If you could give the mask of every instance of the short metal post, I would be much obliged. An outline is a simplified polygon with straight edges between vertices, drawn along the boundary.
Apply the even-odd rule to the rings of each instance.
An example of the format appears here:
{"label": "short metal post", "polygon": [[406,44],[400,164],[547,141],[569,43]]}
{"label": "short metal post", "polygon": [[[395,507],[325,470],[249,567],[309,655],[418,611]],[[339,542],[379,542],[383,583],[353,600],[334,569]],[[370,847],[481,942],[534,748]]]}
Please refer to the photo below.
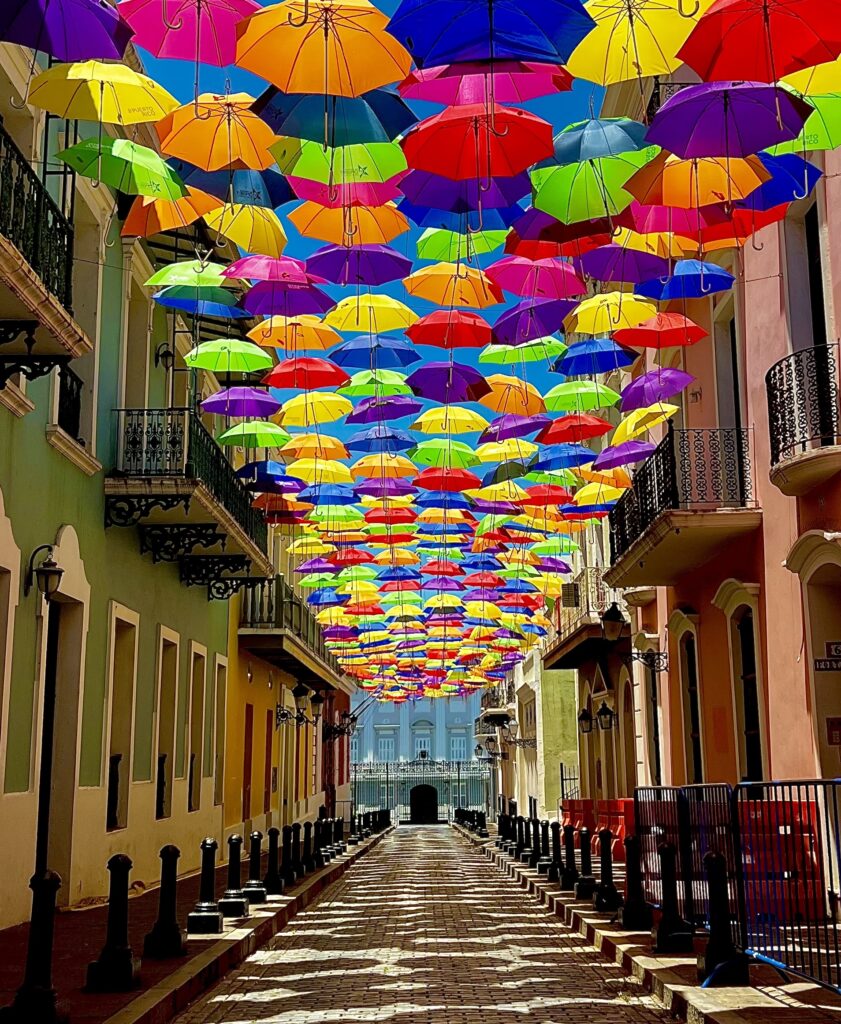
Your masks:
{"label": "short metal post", "polygon": [[652,909],[645,899],[643,884],[640,839],[635,836],[626,836],[624,843],[626,853],[625,864],[625,880],[624,903],[622,910],[621,923],[623,929],[637,931],[650,931],[652,924]]}
{"label": "short metal post", "polygon": [[282,847],[281,870],[281,877],[284,887],[288,888],[295,885],[297,876],[293,861],[292,845],[293,833],[293,827],[290,825],[284,825],[282,829]]}
{"label": "short metal post", "polygon": [[263,880],[267,895],[281,895],[283,891],[283,881],[280,875],[279,866],[279,846],[280,830],[276,827],[270,827],[268,831],[268,858],[267,871]]}
{"label": "short metal post", "polygon": [[329,852],[324,849],[323,823],[321,819],[317,819],[312,826],[312,858],[315,869],[321,869],[329,862],[330,858]]}
{"label": "short metal post", "polygon": [[596,880],[593,874],[591,843],[591,834],[589,829],[585,827],[579,831],[580,877],[575,886],[575,894],[577,899],[591,901],[596,888]]}
{"label": "short metal post", "polygon": [[530,817],[524,820],[524,831],[523,840],[524,838],[523,848],[520,853],[519,860],[523,863],[529,863],[532,855],[532,837],[533,821]]}
{"label": "short metal post", "polygon": [[693,926],[680,916],[678,901],[677,863],[677,850],[672,843],[663,843],[658,849],[662,891],[661,917],[654,930],[654,951],[658,953],[690,953],[694,951]]}
{"label": "short metal post", "polygon": [[98,959],[90,963],[87,970],[86,991],[106,992],[125,991],[135,988],[139,983],[140,960],[134,957],[128,938],[128,900],[129,876],[132,866],[131,858],[123,854],[116,854],[109,859],[107,866],[110,876],[106,940]]}
{"label": "short metal post", "polygon": [[558,882],[560,879],[560,874],[563,867],[563,862],[561,844],[561,826],[559,821],[554,821],[550,824],[551,838],[551,864],[547,871],[547,880],[551,882]]}
{"label": "short metal post", "polygon": [[217,842],[213,837],[206,837],[201,844],[202,851],[199,899],[187,919],[187,934],[217,934],[223,931],[223,916],[218,907],[215,897],[215,865]]}
{"label": "short metal post", "polygon": [[612,913],[622,906],[622,898],[615,885],[613,875],[613,862],[612,853],[613,835],[610,829],[605,828],[599,831],[600,857],[600,879],[593,897],[593,905],[595,910],[605,913]]}
{"label": "short metal post", "polygon": [[359,842],[359,838],[356,827],[357,819],[355,813],[351,813],[349,821],[350,821],[350,826],[347,841],[347,846],[356,846]]}
{"label": "short metal post", "polygon": [[224,917],[237,918],[245,918],[249,916],[249,901],[242,888],[241,873],[241,856],[244,839],[240,834],[232,834],[227,838],[228,850],[228,860],[227,885],[222,897],[218,902],[219,909]]}
{"label": "short metal post", "polygon": [[266,902],[267,893],[261,877],[262,831],[253,831],[250,836],[249,871],[249,876],[243,888],[249,904],[260,904]]}
{"label": "short metal post", "polygon": [[549,844],[549,824],[548,820],[543,820],[540,824],[540,857],[536,864],[539,875],[547,875],[552,863]]}
{"label": "short metal post", "polygon": [[541,857],[541,824],[538,818],[534,817],[531,821],[531,848],[527,863],[530,868],[535,869]]}
{"label": "short metal post", "polygon": [[334,845],[337,850],[338,854],[344,854],[348,851],[344,831],[345,824],[343,816],[335,819],[333,831],[333,839]]}
{"label": "short metal post", "polygon": [[564,865],[560,877],[560,889],[567,891],[574,890],[580,876],[576,865],[575,846],[575,829],[572,824],[563,825],[564,851]]}
{"label": "short metal post", "polygon": [[312,846],[312,835],[313,827],[312,822],[304,822],[303,829],[303,842],[301,858],[303,868],[305,872],[312,872],[315,868],[315,861]]}
{"label": "short metal post", "polygon": [[159,855],[162,862],[158,917],[150,932],[144,937],[143,958],[162,959],[186,955],[186,933],[177,920],[177,867],[181,852],[175,845],[166,845],[160,851]]}
{"label": "short metal post", "polygon": [[294,870],[296,879],[304,877],[305,871],[301,858],[301,836],[302,826],[298,821],[292,824],[292,850],[291,865]]}
{"label": "short metal post", "polygon": [[519,859],[526,846],[526,837],[525,820],[522,815],[518,815],[516,823],[517,825],[517,836],[515,849],[513,855],[515,859]]}
{"label": "short metal post", "polygon": [[704,858],[704,866],[707,877],[709,898],[709,937],[704,952],[698,955],[698,968],[699,980],[704,981],[708,987],[731,986],[748,986],[750,982],[748,958],[737,950],[732,937],[729,890],[726,858],[721,853],[710,851]]}

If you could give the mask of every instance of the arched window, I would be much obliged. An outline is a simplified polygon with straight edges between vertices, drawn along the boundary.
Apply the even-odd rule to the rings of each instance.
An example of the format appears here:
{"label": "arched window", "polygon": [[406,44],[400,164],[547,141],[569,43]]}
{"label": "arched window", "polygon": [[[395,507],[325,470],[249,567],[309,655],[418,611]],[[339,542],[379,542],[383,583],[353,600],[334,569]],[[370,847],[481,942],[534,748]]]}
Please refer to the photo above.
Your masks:
{"label": "arched window", "polygon": [[679,644],[683,713],[683,722],[687,783],[692,784],[703,783],[703,762],[698,667],[696,638],[694,632],[687,630],[680,638]]}
{"label": "arched window", "polygon": [[746,781],[762,780],[764,774],[755,636],[753,611],[745,606],[734,621],[734,651],[736,655],[734,667],[736,671],[736,707],[738,727],[739,756],[742,779]]}

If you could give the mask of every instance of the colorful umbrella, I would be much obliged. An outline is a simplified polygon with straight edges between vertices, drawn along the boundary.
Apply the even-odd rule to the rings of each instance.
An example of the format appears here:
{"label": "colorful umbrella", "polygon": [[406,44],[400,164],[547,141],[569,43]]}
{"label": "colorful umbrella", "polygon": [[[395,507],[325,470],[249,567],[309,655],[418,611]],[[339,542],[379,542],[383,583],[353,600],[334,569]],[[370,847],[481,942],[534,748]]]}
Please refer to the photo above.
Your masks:
{"label": "colorful umbrella", "polygon": [[431,266],[425,267],[412,274],[404,280],[404,286],[409,294],[446,307],[464,307],[483,308],[500,303],[504,300],[503,292],[481,270],[459,264],[445,263],[438,263]]}
{"label": "colorful umbrella", "polygon": [[376,207],[327,208],[312,202],[305,202],[289,213],[289,220],[302,235],[338,245],[367,244],[386,244],[409,229],[409,224],[404,214],[391,203]]}
{"label": "colorful umbrella", "polygon": [[347,286],[363,284],[376,286],[404,278],[411,273],[412,261],[387,245],[332,245],[321,248],[307,260],[307,267],[313,273],[321,276],[334,283]]}
{"label": "colorful umbrella", "polygon": [[620,409],[623,413],[632,411],[667,401],[687,388],[695,379],[692,375],[678,369],[663,367],[638,376],[622,390]]}
{"label": "colorful umbrella", "polygon": [[572,265],[558,258],[528,260],[518,256],[506,256],[487,268],[486,272],[489,279],[501,288],[518,295],[532,298],[553,299],[567,299],[586,294],[586,286],[576,273]]}
{"label": "colorful umbrella", "polygon": [[122,57],[133,34],[132,29],[112,7],[96,0],[9,0],[0,13],[0,40],[33,49],[62,62],[84,61],[89,59],[116,60]]}
{"label": "colorful umbrella", "polygon": [[282,361],[276,365],[264,379],[262,383],[270,387],[281,389],[297,389],[307,391],[315,390],[320,388],[338,386],[346,383],[351,379],[344,370],[328,360],[317,358],[301,358],[297,357]]}
{"label": "colorful umbrella", "polygon": [[214,209],[203,216],[207,226],[248,252],[276,258],[281,256],[288,240],[279,219],[275,211],[256,206],[245,206],[237,204],[228,204]]}
{"label": "colorful umbrella", "polygon": [[572,76],[556,64],[527,61],[512,61],[495,60],[492,65],[479,61],[458,63],[424,68],[411,72],[398,88],[403,97],[448,105],[462,105],[494,102],[519,104],[543,96],[569,90],[572,86]]}
{"label": "colorful umbrella", "polygon": [[133,203],[121,229],[121,235],[128,237],[132,236],[147,237],[189,226],[221,206],[220,200],[194,189],[188,187],[186,196],[175,201],[151,199],[140,196]]}
{"label": "colorful umbrella", "polygon": [[309,350],[325,350],[341,341],[340,335],[315,316],[304,315],[296,317],[275,316],[262,321],[248,333],[248,337],[260,346],[268,348],[283,348],[293,352]]}
{"label": "colorful umbrella", "polygon": [[217,437],[217,442],[222,445],[256,448],[280,447],[290,441],[290,435],[279,426],[273,423],[262,420],[250,420],[230,428]]}
{"label": "colorful umbrella", "polygon": [[568,330],[593,336],[604,336],[625,327],[635,327],[656,314],[656,308],[652,303],[621,292],[609,292],[590,297],[579,303],[566,319],[565,324]]}
{"label": "colorful umbrella", "polygon": [[391,330],[405,330],[418,320],[417,315],[403,303],[387,295],[368,294],[356,297],[350,296],[341,300],[325,319],[325,323],[341,331],[367,333],[384,333]]}
{"label": "colorful umbrella", "polygon": [[174,202],[188,195],[186,186],[176,174],[155,151],[126,139],[107,137],[99,139],[91,136],[56,154],[56,158],[71,167],[82,176],[100,181],[124,193]]}
{"label": "colorful umbrella", "polygon": [[280,402],[262,390],[250,387],[232,387],[220,391],[202,401],[201,407],[204,412],[231,417],[255,418],[272,416],[280,407]]}
{"label": "colorful umbrella", "polygon": [[188,367],[226,374],[235,373],[251,373],[269,369],[273,363],[272,357],[250,342],[236,339],[218,339],[204,342],[192,349],[183,359]]}
{"label": "colorful umbrella", "polygon": [[109,124],[129,125],[161,120],[178,107],[177,101],[159,84],[123,64],[105,63],[93,59],[78,63],[58,64],[41,72],[33,79],[27,102],[60,118],[68,120],[83,120]]}
{"label": "colorful umbrella", "polygon": [[186,60],[223,67],[234,62],[236,54],[236,29],[239,22],[261,9],[256,0],[123,0],[118,6],[119,13],[135,33],[133,43],[144,48],[159,58]]}
{"label": "colorful umbrella", "polygon": [[508,233],[504,230],[478,230],[470,234],[464,234],[446,229],[426,228],[417,242],[417,254],[420,259],[451,261],[467,260],[474,256],[493,251],[504,245]]}
{"label": "colorful umbrella", "polygon": [[633,326],[622,327],[615,332],[614,337],[619,343],[627,346],[660,349],[672,347],[685,347],[696,343],[707,336],[707,331],[680,313],[667,312],[660,313]]}

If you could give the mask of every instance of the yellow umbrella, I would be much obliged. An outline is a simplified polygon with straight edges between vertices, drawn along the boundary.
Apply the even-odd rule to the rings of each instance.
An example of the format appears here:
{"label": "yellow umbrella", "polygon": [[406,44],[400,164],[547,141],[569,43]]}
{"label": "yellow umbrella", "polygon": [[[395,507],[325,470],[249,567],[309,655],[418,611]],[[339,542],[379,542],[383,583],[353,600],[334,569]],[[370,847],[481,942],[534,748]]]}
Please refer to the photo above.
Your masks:
{"label": "yellow umbrella", "polygon": [[520,551],[511,551],[501,552],[498,557],[501,562],[510,568],[521,568],[536,565],[540,563],[540,558],[530,551],[522,550]]}
{"label": "yellow umbrella", "polygon": [[[558,597],[561,595],[564,582],[559,576],[553,576],[542,574],[535,577],[530,577],[529,581],[545,596],[552,597]],[[530,621],[535,622],[536,616]]]}
{"label": "yellow umbrella", "polygon": [[394,547],[375,556],[374,563],[380,565],[414,565],[419,564],[420,560],[419,556],[407,548],[403,547]]}
{"label": "yellow umbrella", "polygon": [[546,411],[543,398],[535,386],[517,377],[503,374],[494,374],[486,378],[486,382],[492,390],[478,401],[482,404],[500,414],[535,415]]}
{"label": "yellow umbrella", "polygon": [[390,202],[378,207],[346,207],[328,208],[307,200],[290,212],[289,219],[303,236],[314,238],[338,245],[371,244],[386,244],[410,229],[409,220]]}
{"label": "yellow umbrella", "polygon": [[532,442],[516,438],[509,438],[498,442],[490,442],[478,446],[476,450],[477,457],[483,462],[502,462],[516,460],[527,460],[537,453],[538,445]]}
{"label": "yellow umbrella", "polygon": [[368,333],[383,333],[394,330],[401,331],[415,323],[420,318],[410,308],[398,300],[386,295],[374,294],[372,295],[348,296],[340,301],[327,315],[324,323],[340,331]]}
{"label": "yellow umbrella", "polygon": [[322,624],[344,624],[348,622],[349,617],[342,607],[328,607],[320,610],[316,613],[315,617],[318,622]]}
{"label": "yellow umbrella", "polygon": [[608,470],[593,470],[591,462],[576,468],[575,472],[578,477],[587,482],[600,483],[621,488],[628,488],[633,484],[628,471],[621,467]]}
{"label": "yellow umbrella", "polygon": [[670,75],[683,63],[676,56],[699,18],[714,0],[699,0],[693,5],[691,15],[684,12],[674,0],[588,0],[584,6],[596,24],[573,52],[566,65],[567,69],[573,76],[603,85],[609,85],[645,77]]}
{"label": "yellow umbrella", "polygon": [[632,411],[620,423],[616,428],[611,441],[611,445],[617,445],[645,434],[654,427],[663,423],[678,413],[679,407],[674,405],[666,404],[659,404]]}
{"label": "yellow umbrella", "polygon": [[446,434],[462,434],[478,432],[487,428],[489,424],[487,420],[479,414],[469,409],[458,406],[438,406],[421,414],[409,428],[427,434],[441,433]]}
{"label": "yellow umbrella", "polygon": [[516,502],[528,498],[528,493],[512,480],[508,480],[476,489],[467,492],[469,496],[478,498],[487,501],[501,501]]}
{"label": "yellow umbrella", "polygon": [[341,341],[341,337],[331,328],[323,323],[319,317],[312,315],[303,315],[295,317],[278,316],[268,318],[249,331],[247,336],[258,345],[271,348],[283,348],[293,353],[308,350],[327,350]]}
{"label": "yellow umbrella", "polygon": [[307,93],[353,97],[407,77],[412,57],[387,30],[388,17],[366,0],[287,0],[251,15],[238,26],[237,65],[269,81],[286,93]]}
{"label": "yellow umbrella", "polygon": [[353,464],[351,471],[354,477],[362,478],[367,477],[382,479],[383,478],[410,478],[418,475],[418,469],[410,460],[403,456],[389,453],[377,453],[362,457]]}
{"label": "yellow umbrella", "polygon": [[472,618],[486,618],[496,620],[501,616],[501,612],[497,605],[488,601],[467,601],[465,604],[465,610],[467,615]]}
{"label": "yellow umbrella", "polygon": [[781,81],[805,96],[821,96],[841,93],[841,56],[835,60],[785,76]]}
{"label": "yellow umbrella", "polygon": [[278,423],[284,426],[298,426],[309,427],[317,424],[333,422],[352,412],[353,408],[352,403],[342,396],[327,392],[315,392],[303,393],[295,396],[284,403],[276,417]]}
{"label": "yellow umbrella", "polygon": [[402,495],[398,496],[391,496],[385,499],[382,499],[370,496],[362,497],[358,502],[361,506],[372,509],[394,509],[407,508],[414,505],[415,499],[413,495]]}
{"label": "yellow umbrella", "polygon": [[607,335],[623,327],[634,327],[657,314],[657,306],[653,303],[636,297],[630,294],[615,291],[592,296],[579,303],[573,312],[569,314],[565,321],[565,325],[568,331],[595,336]]}
{"label": "yellow umbrella", "polygon": [[226,95],[202,94],[195,102],[179,107],[155,126],[164,154],[182,159],[207,171],[234,169],[265,170],[274,164],[274,158],[268,149],[277,139],[268,124],[253,111],[254,98],[245,93]]}
{"label": "yellow umbrella", "polygon": [[311,556],[330,553],[336,550],[334,545],[325,543],[317,537],[306,536],[297,539],[286,549],[290,555],[296,555]]}
{"label": "yellow umbrella", "polygon": [[469,513],[462,509],[434,508],[429,508],[420,513],[417,518],[417,523],[464,523],[473,521]]}
{"label": "yellow umbrella", "polygon": [[231,203],[211,211],[204,218],[207,225],[212,230],[234,242],[249,253],[278,257],[283,253],[287,239],[277,214],[272,210],[256,206]]}
{"label": "yellow umbrella", "polygon": [[598,505],[619,500],[625,492],[626,488],[615,487],[608,484],[592,483],[584,486],[576,493],[573,500],[576,505],[584,506],[591,505]]}
{"label": "yellow umbrella", "polygon": [[33,80],[28,100],[33,105],[66,120],[84,120],[102,123],[126,125],[157,121],[165,117],[179,105],[176,99],[150,78],[134,71],[123,63],[107,63],[92,60],[83,62],[56,65],[38,74]]}
{"label": "yellow umbrella", "polygon": [[336,461],[305,458],[296,461],[288,465],[288,475],[299,478],[310,484],[352,484],[352,478],[347,467]]}
{"label": "yellow umbrella", "polygon": [[[652,254],[665,259],[681,257],[693,243],[688,239],[682,239],[675,236],[673,232],[669,231],[641,233],[625,228],[620,228],[613,234],[612,243],[621,246],[625,249]],[[697,249],[697,240],[694,244]]]}
{"label": "yellow umbrella", "polygon": [[339,439],[318,434],[304,434],[294,436],[280,448],[280,456],[286,455],[296,458],[304,457],[333,460],[349,458],[349,453],[346,447]]}
{"label": "yellow umbrella", "polygon": [[461,307],[484,308],[504,301],[503,293],[487,276],[482,270],[459,264],[441,262],[420,269],[404,279],[404,285],[408,293],[446,307]]}
{"label": "yellow umbrella", "polygon": [[433,596],[425,601],[423,606],[426,608],[454,608],[462,606],[462,601],[456,594],[441,593]]}

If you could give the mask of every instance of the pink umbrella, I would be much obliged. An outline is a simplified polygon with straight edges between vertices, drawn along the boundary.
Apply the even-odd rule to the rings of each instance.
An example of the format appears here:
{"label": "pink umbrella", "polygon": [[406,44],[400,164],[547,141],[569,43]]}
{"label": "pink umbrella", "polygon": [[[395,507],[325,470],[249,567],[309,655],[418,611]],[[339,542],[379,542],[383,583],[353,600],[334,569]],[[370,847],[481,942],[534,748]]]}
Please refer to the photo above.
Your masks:
{"label": "pink umbrella", "polygon": [[307,286],[314,283],[325,283],[323,279],[309,276],[304,262],[290,257],[271,257],[264,255],[248,255],[231,264],[222,271],[222,276],[230,278],[278,282],[294,285]]}
{"label": "pink umbrella", "polygon": [[487,268],[486,272],[491,281],[505,290],[524,297],[546,299],[567,299],[586,294],[587,288],[571,264],[559,258],[546,258],[533,261],[520,256],[509,256],[501,259]]}
{"label": "pink umbrella", "polygon": [[406,98],[451,105],[478,104],[491,102],[516,104],[540,97],[570,90],[572,86],[572,76],[561,66],[538,62],[496,61],[490,69],[486,63],[470,62],[439,66],[412,71],[399,87],[400,93]]}
{"label": "pink umbrella", "polygon": [[133,42],[161,58],[188,60],[222,67],[234,63],[236,55],[236,26],[240,21],[262,9],[257,0],[125,0],[117,6],[119,13],[135,32]]}
{"label": "pink umbrella", "polygon": [[388,202],[403,197],[397,185],[407,172],[403,172],[383,182],[360,182],[340,184],[329,184],[288,175],[287,181],[298,198],[316,203],[329,208],[337,208],[349,206],[363,206],[372,207],[381,206]]}

